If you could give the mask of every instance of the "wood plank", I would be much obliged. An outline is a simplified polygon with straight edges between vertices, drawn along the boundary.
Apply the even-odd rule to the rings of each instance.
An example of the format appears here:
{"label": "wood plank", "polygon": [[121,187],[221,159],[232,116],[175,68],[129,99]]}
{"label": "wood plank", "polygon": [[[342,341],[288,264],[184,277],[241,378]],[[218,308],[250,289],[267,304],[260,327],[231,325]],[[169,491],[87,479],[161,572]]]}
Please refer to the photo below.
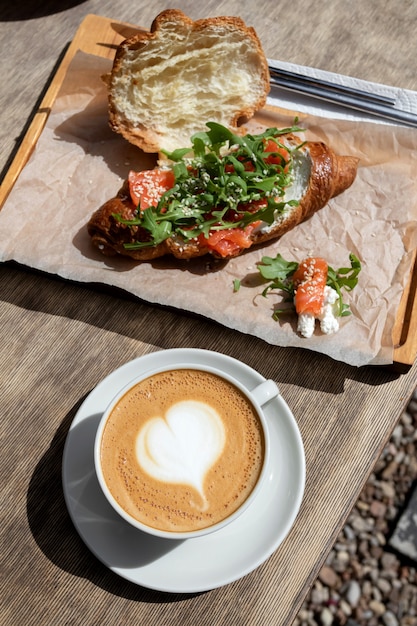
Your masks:
{"label": "wood plank", "polygon": [[72,59],[78,50],[106,58],[112,59],[118,45],[122,40],[138,31],[137,27],[116,22],[110,19],[90,14],[85,17],[68,48],[38,109],[35,113],[33,119],[3,180],[0,190],[0,210],[14,185],[20,173],[30,157],[36,143],[42,132]]}
{"label": "wood plank", "polygon": [[[140,31],[137,26],[116,21],[105,17],[90,14],[85,17],[71,42],[33,119],[0,188],[0,210],[19,175],[29,158],[44,127],[63,81],[70,63],[78,50],[106,58],[112,59],[118,45],[126,38]],[[393,330],[394,358],[394,367],[400,371],[406,370],[414,363],[417,353],[417,263],[414,253],[414,264],[410,279],[404,291]]]}
{"label": "wood plank", "polygon": [[399,371],[403,371],[409,368],[413,364],[417,354],[417,255],[417,251],[414,251],[413,267],[409,281],[404,291],[397,314],[396,322],[393,329],[394,359],[394,364]]}

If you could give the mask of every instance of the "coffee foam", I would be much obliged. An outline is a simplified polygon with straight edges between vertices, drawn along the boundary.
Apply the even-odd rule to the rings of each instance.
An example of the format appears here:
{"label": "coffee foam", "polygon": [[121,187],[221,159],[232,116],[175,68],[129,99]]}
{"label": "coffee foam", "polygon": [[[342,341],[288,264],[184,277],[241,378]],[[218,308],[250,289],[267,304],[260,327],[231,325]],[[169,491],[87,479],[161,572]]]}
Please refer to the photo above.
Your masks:
{"label": "coffee foam", "polygon": [[[111,413],[104,431],[101,455],[103,473],[108,487],[122,508],[135,518],[155,528],[177,531],[194,530],[212,525],[232,514],[249,496],[258,479],[262,466],[264,454],[263,432],[256,412],[243,393],[227,381],[211,373],[195,370],[173,370],[155,375],[135,386],[123,396]],[[201,418],[198,423],[194,419],[198,414]]]}
{"label": "coffee foam", "polygon": [[[166,413],[165,417],[157,417],[149,419],[140,429],[136,442],[136,454],[139,465],[150,477],[163,482],[187,485],[195,488],[205,501],[204,480],[207,472],[214,464],[224,449],[225,441],[225,430],[220,416],[212,407],[205,403],[193,400],[183,400],[173,405]],[[204,509],[209,505],[205,502]]]}

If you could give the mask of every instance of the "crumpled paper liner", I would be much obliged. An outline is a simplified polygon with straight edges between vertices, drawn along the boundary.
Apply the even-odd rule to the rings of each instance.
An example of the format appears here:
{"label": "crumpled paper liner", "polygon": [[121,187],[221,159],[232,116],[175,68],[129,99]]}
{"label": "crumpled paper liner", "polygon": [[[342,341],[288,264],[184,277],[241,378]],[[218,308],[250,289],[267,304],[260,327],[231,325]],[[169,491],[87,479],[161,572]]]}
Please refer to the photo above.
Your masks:
{"label": "crumpled paper liner", "polygon": [[[417,245],[417,133],[412,129],[382,124],[331,119],[301,114],[300,119],[309,139],[326,141],[338,154],[352,154],[361,158],[358,174],[353,186],[308,220],[278,240],[225,263],[217,263],[208,257],[183,262],[167,258],[138,264],[128,259],[104,257],[91,246],[86,227],[90,215],[104,202],[115,195],[130,169],[152,168],[156,162],[156,156],[144,154],[109,129],[105,87],[100,76],[111,68],[109,60],[79,52],[73,59],[50,116],[32,155],[0,212],[0,260],[10,260],[72,280],[116,286],[144,300],[200,314],[228,327],[260,338],[273,345],[304,347],[356,366],[391,363],[393,358],[391,334],[403,289],[411,269],[411,252]],[[282,302],[279,294],[262,297],[263,284],[256,266],[263,256],[275,256],[279,252],[287,259],[300,260],[308,254],[324,256],[334,268],[347,266],[350,251],[358,256],[362,264],[359,286],[344,298],[351,306],[352,315],[342,319],[338,334],[326,336],[317,331],[310,340],[297,336],[295,316],[285,316],[278,323],[272,319],[273,310]],[[293,115],[268,106],[247,125],[253,133],[265,126],[284,127],[293,124]],[[234,279],[242,280],[239,291],[233,292]]]}

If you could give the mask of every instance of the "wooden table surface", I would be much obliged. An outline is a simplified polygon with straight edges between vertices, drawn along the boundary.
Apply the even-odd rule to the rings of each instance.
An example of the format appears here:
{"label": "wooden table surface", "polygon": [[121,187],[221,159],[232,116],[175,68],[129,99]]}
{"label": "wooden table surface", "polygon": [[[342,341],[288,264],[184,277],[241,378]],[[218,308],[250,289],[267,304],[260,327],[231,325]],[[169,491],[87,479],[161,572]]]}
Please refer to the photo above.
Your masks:
{"label": "wooden table surface", "polygon": [[[2,502],[1,546],[2,596],[0,622],[4,624],[130,625],[163,626],[290,625],[381,451],[417,383],[417,365],[402,373],[375,367],[354,368],[310,352],[269,346],[260,340],[183,313],[141,303],[118,294],[61,280],[11,264],[0,265],[0,384],[2,404],[1,454],[0,467]],[[228,585],[198,594],[172,594],[152,591],[128,581],[105,568],[80,539],[65,507],[61,478],[63,448],[71,422],[85,397],[105,376],[130,359],[158,350],[178,347],[211,349],[238,358],[265,376],[275,379],[295,416],[304,441],[306,456],[306,487],[301,509],[292,530],[277,551],[255,571]],[[223,14],[238,15],[255,27],[263,43],[267,56],[406,88],[417,89],[415,70],[417,5],[404,0],[389,0],[382,5],[378,0],[318,3],[295,0],[290,4],[274,1],[179,2],[174,3],[193,18]],[[94,0],[38,3],[34,1],[0,7],[0,146],[3,177],[61,57],[86,14],[95,14],[148,27],[156,14],[167,6],[161,1]]]}

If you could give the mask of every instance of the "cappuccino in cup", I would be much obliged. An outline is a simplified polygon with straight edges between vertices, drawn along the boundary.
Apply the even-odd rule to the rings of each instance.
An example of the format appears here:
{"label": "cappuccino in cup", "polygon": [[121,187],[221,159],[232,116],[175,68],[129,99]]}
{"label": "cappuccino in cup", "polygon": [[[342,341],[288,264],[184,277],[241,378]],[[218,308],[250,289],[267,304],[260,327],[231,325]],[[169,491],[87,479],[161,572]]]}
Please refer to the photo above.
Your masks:
{"label": "cappuccino in cup", "polygon": [[97,437],[95,453],[99,479],[107,496],[118,511],[131,522],[156,534],[197,534],[206,529],[214,529],[225,520],[231,517],[249,501],[259,481],[265,463],[266,449],[264,418],[248,394],[227,378],[213,371],[186,367],[157,372],[133,384],[118,397],[104,415]]}

